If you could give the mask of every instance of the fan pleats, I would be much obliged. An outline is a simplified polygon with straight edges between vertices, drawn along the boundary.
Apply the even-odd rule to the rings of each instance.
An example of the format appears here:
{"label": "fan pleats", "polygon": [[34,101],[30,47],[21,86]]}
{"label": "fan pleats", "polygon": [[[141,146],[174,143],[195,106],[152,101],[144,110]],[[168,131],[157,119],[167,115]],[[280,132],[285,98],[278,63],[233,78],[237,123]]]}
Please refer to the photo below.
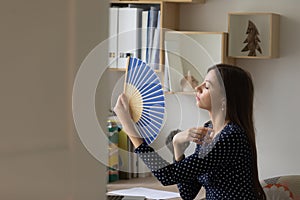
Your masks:
{"label": "fan pleats", "polygon": [[153,69],[149,67],[146,63],[136,58],[129,58],[128,64],[125,77],[125,93],[129,100],[129,105],[131,114],[133,119],[140,134],[145,140],[149,144],[153,142],[156,138],[161,130],[164,119],[165,107],[165,99],[163,90],[159,79],[157,75]]}

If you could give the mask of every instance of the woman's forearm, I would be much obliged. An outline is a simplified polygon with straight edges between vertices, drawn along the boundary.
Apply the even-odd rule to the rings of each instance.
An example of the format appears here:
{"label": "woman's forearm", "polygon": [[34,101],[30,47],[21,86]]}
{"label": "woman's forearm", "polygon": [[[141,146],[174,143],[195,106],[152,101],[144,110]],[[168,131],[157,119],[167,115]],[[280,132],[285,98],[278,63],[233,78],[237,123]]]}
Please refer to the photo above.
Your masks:
{"label": "woman's forearm", "polygon": [[129,136],[129,138],[134,146],[136,148],[140,146],[143,142],[143,139],[139,137],[131,136]]}
{"label": "woman's forearm", "polygon": [[143,142],[143,140],[140,136],[137,130],[134,125],[134,124],[130,119],[129,122],[125,123],[124,124],[124,125],[123,129],[128,136],[135,148],[136,148],[142,144]]}
{"label": "woman's forearm", "polygon": [[182,144],[180,144],[174,141],[173,143],[174,151],[174,157],[176,161],[179,161],[183,159],[184,157],[184,151],[182,147]]}

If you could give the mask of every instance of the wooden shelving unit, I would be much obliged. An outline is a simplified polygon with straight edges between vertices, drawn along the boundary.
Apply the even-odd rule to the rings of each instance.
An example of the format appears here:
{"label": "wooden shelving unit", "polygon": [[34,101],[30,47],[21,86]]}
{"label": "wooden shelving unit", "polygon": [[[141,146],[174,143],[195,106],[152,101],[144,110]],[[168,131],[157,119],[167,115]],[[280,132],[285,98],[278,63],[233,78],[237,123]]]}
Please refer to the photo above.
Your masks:
{"label": "wooden shelving unit", "polygon": [[[164,30],[178,30],[179,26],[179,1],[157,1],[154,0],[150,1],[112,1],[110,2],[111,6],[116,6],[125,7],[130,4],[147,5],[151,6],[152,5],[159,6],[161,15],[160,18],[160,39],[161,37],[160,44],[160,53],[159,70],[157,70],[157,72],[161,72],[163,71],[164,59],[163,43],[164,39],[164,33],[163,35]],[[113,70],[124,71],[124,69],[111,69]]]}
{"label": "wooden shelving unit", "polygon": [[[173,32],[178,32],[192,38],[194,37],[198,37],[202,35],[205,37],[205,35],[218,36],[217,41],[212,43],[218,43],[219,45],[215,50],[219,55],[214,57],[214,61],[210,63],[225,63],[234,64],[234,59],[228,57],[227,49],[228,39],[228,34],[223,32],[207,32],[185,31],[179,31],[179,21],[180,13],[179,9],[180,7],[180,3],[205,3],[205,0],[150,0],[152,1],[144,0],[125,1],[119,0],[111,0],[111,6],[120,7],[126,7],[130,5],[154,6],[158,6],[160,9],[160,27],[161,31],[160,36],[161,40],[160,41],[160,51],[159,70],[156,70],[161,78],[162,83],[164,83],[164,76],[165,70],[164,72],[165,60],[165,33],[175,31]],[[117,71],[125,71],[125,69],[110,69]],[[178,90],[174,91],[170,91],[169,93],[182,92]],[[181,94],[188,94],[188,92],[185,92]],[[208,65],[207,63],[203,65]],[[201,41],[199,44],[201,45]]]}

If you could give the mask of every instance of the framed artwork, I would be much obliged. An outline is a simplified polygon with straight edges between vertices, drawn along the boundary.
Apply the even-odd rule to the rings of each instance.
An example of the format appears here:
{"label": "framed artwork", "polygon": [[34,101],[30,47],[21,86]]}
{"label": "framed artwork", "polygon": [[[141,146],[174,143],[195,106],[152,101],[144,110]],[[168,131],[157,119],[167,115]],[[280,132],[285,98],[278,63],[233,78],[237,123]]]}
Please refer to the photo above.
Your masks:
{"label": "framed artwork", "polygon": [[234,59],[227,57],[227,49],[228,33],[224,32],[210,32],[188,31],[165,31],[165,75],[169,75],[164,78],[164,84],[167,92],[181,92],[193,94],[194,90],[194,84],[196,85],[202,82],[207,72],[207,69],[215,64],[223,63],[234,64]]}
{"label": "framed artwork", "polygon": [[236,58],[256,58],[260,59],[277,58],[279,57],[279,31],[280,15],[273,13],[229,13],[228,22],[228,31],[229,35],[228,42],[228,56]]}

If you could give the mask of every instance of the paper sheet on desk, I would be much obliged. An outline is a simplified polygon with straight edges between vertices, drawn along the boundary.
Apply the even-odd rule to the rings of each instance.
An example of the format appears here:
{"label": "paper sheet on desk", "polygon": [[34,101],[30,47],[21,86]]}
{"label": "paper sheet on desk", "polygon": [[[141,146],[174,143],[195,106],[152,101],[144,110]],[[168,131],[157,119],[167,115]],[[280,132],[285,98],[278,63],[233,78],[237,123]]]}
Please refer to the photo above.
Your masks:
{"label": "paper sheet on desk", "polygon": [[107,193],[108,194],[113,194],[125,196],[127,195],[130,196],[144,196],[148,199],[153,199],[157,200],[174,198],[179,197],[180,197],[179,193],[166,191],[159,190],[146,188],[142,187],[134,187],[136,188],[125,189],[112,191]]}

